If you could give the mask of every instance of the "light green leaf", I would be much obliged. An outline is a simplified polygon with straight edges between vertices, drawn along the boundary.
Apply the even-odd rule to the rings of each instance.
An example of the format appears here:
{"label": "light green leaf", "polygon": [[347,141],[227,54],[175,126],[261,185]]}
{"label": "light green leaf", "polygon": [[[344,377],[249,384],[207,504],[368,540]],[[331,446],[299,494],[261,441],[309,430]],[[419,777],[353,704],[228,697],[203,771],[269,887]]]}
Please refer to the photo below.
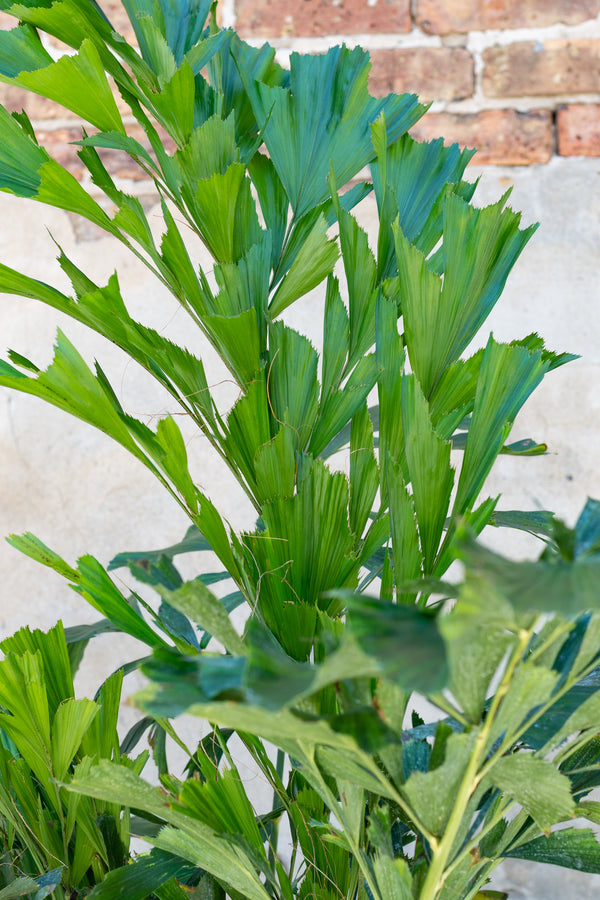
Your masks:
{"label": "light green leaf", "polygon": [[442,836],[455,802],[457,790],[473,752],[478,733],[476,728],[469,733],[450,735],[447,740],[445,757],[443,763],[433,770],[428,772],[414,771],[402,787],[403,792],[421,821],[432,834],[438,836]]}
{"label": "light green leaf", "polygon": [[300,453],[305,448],[313,428],[317,414],[318,406],[319,386],[317,378],[318,356],[316,351],[309,340],[298,332],[288,327],[281,322],[274,322],[269,329],[270,347],[270,358],[267,387],[270,408],[275,421],[282,427],[289,427],[295,435],[297,448]]}
{"label": "light green leaf", "polygon": [[192,816],[172,809],[172,799],[161,792],[159,788],[153,788],[132,772],[119,766],[102,761],[85,777],[73,780],[67,788],[103,800],[111,800],[117,791],[120,800],[124,805],[142,810],[170,823],[172,827],[163,829],[158,836],[148,839],[156,846],[191,862],[223,880],[251,900],[267,900],[268,896],[256,873],[252,862],[241,848],[237,847],[215,834],[212,828]]}
{"label": "light green leaf", "polygon": [[[32,631],[27,627],[22,628],[14,634],[1,642],[0,647],[4,653],[11,653],[21,656],[28,652],[33,654],[40,653],[45,674],[44,683],[46,689],[50,716],[53,718],[59,706],[65,699],[74,697],[74,689],[64,628],[60,620],[56,625],[46,632],[36,629]],[[24,536],[31,538],[32,543],[44,547],[31,536]],[[56,570],[60,572],[60,564],[67,566],[62,560]],[[79,578],[74,569],[69,571]],[[47,553],[53,556],[52,551],[48,550]],[[55,562],[60,559],[55,556]],[[71,578],[70,573],[65,576]]]}
{"label": "light green leaf", "polygon": [[296,447],[297,441],[294,433],[289,427],[282,427],[274,438],[258,448],[255,458],[255,467],[258,499],[263,503],[276,497],[289,497],[293,496],[297,476],[298,460]]}
{"label": "light green leaf", "polygon": [[177,64],[173,53],[163,34],[162,23],[154,20],[157,10],[153,3],[149,10],[149,14],[145,14],[143,6],[136,11],[135,18],[137,25],[136,31],[140,38],[140,47],[143,57],[155,75],[161,87],[166,82],[174,75],[177,69]]}
{"label": "light green leaf", "polygon": [[[377,294],[376,287],[377,276],[375,259],[369,247],[367,233],[358,226],[356,219],[341,207],[334,184],[332,184],[333,198],[340,231],[340,242],[348,290],[349,330],[349,352],[348,367],[352,367],[375,343],[375,307]],[[330,174],[330,182],[334,178]]]}
{"label": "light green leaf", "polygon": [[532,353],[521,347],[497,343],[490,337],[483,356],[478,380],[472,419],[469,429],[453,510],[453,516],[460,515],[472,509],[486,478],[510,431],[516,415],[528,397],[542,379],[548,367],[540,352]]}
{"label": "light green leaf", "polygon": [[53,773],[55,778],[60,782],[64,779],[85,734],[99,711],[98,704],[86,699],[71,699],[64,701],[58,708],[52,726],[52,735],[51,742]]}
{"label": "light green leaf", "polygon": [[340,295],[338,279],[331,274],[327,281],[325,304],[323,335],[322,368],[322,395],[321,404],[333,392],[339,388],[344,370],[349,348],[349,325],[348,314]]}
{"label": "light green leaf", "polygon": [[339,253],[336,242],[327,238],[327,226],[325,218],[321,215],[301,246],[290,268],[271,301],[269,308],[272,317],[277,316],[297,299],[306,294],[331,274]]}
{"label": "light green leaf", "polygon": [[431,422],[428,405],[416,378],[407,377],[403,379],[402,414],[405,439],[406,454],[415,510],[418,524],[423,563],[423,573],[427,575],[433,572],[436,557],[449,506],[454,479],[454,470],[450,464],[450,442],[443,441],[436,433]]}
{"label": "light green leaf", "polygon": [[244,165],[240,163],[234,163],[228,167],[224,174],[218,173],[198,182],[194,195],[188,203],[191,213],[208,248],[217,262],[235,262],[254,244],[261,239],[262,234]]}
{"label": "light green leaf", "polygon": [[194,127],[194,109],[195,87],[194,75],[191,66],[185,60],[176,71],[167,70],[163,78],[160,92],[151,94],[151,101],[154,108],[161,118],[163,123],[179,146],[183,146],[190,138]]}
{"label": "light green leaf", "polygon": [[118,131],[108,131],[89,135],[75,143],[84,147],[88,146],[98,148],[112,149],[122,151],[133,157],[138,157],[154,170],[156,170],[156,164],[142,144],[129,135],[124,134]]}
{"label": "light green leaf", "polygon": [[389,509],[395,579],[399,602],[412,602],[415,595],[403,590],[403,584],[419,579],[423,573],[423,556],[420,548],[417,521],[413,497],[408,492],[400,466],[389,457],[386,469],[386,484]]}
{"label": "light green leaf", "polygon": [[235,316],[227,316],[213,315],[204,317],[204,324],[211,337],[212,342],[238,382],[243,387],[250,383],[261,365],[260,355],[261,351],[259,329],[255,309],[249,309]]}
{"label": "light green leaf", "polygon": [[121,630],[152,647],[164,646],[164,641],[146,622],[141,616],[125,599],[99,562],[91,556],[87,555],[78,559],[79,579],[73,587],[79,593],[97,610],[117,625]]}
{"label": "light green leaf", "polygon": [[478,545],[470,544],[464,546],[461,554],[470,568],[484,577],[518,610],[534,610],[559,613],[563,615],[573,615],[588,609],[597,610],[599,601],[598,582],[600,575],[600,558],[596,556],[584,556],[571,561],[556,557],[545,560],[516,562],[502,557]]}
{"label": "light green leaf", "polygon": [[[401,301],[409,358],[426,396],[430,394],[446,367],[459,358],[486,319],[503,289],[510,270],[535,228],[519,229],[520,216],[508,209],[502,211],[506,198],[484,209],[475,209],[451,193],[445,203],[442,253],[444,278],[443,283],[430,267],[422,253],[412,245],[399,227],[394,228],[395,241],[401,289]],[[436,340],[432,345],[431,334],[436,334]]]}
{"label": "light green leaf", "polygon": [[104,68],[94,44],[89,40],[85,40],[75,56],[66,55],[50,65],[37,71],[21,72],[13,81],[17,84],[61,104],[102,131],[126,132],[105,74]]}
{"label": "light green leaf", "polygon": [[381,468],[381,479],[382,501],[384,505],[387,497],[388,468],[391,460],[399,464],[407,478],[402,416],[397,414],[401,407],[401,396],[402,374],[404,363],[404,351],[398,329],[396,303],[380,295],[377,302],[376,313],[376,359],[380,374],[377,382],[379,405],[379,441]]}
{"label": "light green leaf", "polygon": [[255,456],[260,447],[272,439],[271,419],[265,387],[266,375],[264,369],[247,386],[246,391],[231,410],[227,419],[228,434],[223,443],[230,457],[237,465],[250,486],[255,487],[255,473],[254,464]]}
{"label": "light green leaf", "polygon": [[379,470],[374,453],[373,430],[366,403],[352,417],[350,452],[350,505],[349,509],[350,527],[356,538],[362,537],[365,528],[374,503],[379,483]]}
{"label": "light green leaf", "polygon": [[396,900],[412,900],[413,896],[412,885],[412,879],[408,863],[402,858],[392,859],[387,856],[379,855],[373,862],[373,868],[375,877],[380,894],[381,900],[392,897]]}
{"label": "light green leaf", "polygon": [[490,749],[497,739],[503,738],[509,741],[525,731],[528,719],[532,712],[538,709],[541,704],[548,702],[559,679],[559,673],[539,665],[535,665],[530,662],[519,665],[512,677],[510,687],[503,699],[489,734],[488,745]]}

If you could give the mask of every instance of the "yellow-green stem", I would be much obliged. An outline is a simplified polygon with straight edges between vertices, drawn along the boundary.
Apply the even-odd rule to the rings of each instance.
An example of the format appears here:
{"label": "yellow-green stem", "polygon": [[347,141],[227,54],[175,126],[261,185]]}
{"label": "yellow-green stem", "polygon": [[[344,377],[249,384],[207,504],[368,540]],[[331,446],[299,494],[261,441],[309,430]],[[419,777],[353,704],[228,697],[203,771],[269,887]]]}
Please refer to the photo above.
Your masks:
{"label": "yellow-green stem", "polygon": [[438,845],[434,850],[429,869],[419,896],[419,900],[436,900],[447,875],[446,869],[449,858],[469,802],[481,779],[478,772],[482,756],[484,755],[489,735],[497,710],[508,689],[514,672],[530,639],[532,631],[524,631],[520,632],[518,645],[512,655],[497,691],[493,698],[487,717],[479,733],[463,778],[459,787],[452,811],[443,834]]}

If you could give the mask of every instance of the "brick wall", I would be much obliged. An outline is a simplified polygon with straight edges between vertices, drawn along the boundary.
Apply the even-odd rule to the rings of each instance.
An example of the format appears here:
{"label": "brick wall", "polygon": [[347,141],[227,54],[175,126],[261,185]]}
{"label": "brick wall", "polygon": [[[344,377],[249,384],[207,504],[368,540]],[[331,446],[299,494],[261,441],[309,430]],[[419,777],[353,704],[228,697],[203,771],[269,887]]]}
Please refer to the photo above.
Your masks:
{"label": "brick wall", "polygon": [[283,59],[290,50],[320,50],[341,40],[369,48],[372,58],[371,89],[374,94],[412,90],[433,106],[413,132],[422,140],[443,135],[447,141],[480,148],[475,162],[520,165],[548,162],[553,154],[600,156],[600,0],[360,0],[225,0],[224,9],[226,24],[233,24],[247,40],[270,40]]}
{"label": "brick wall", "polygon": [[[371,90],[375,95],[411,90],[433,106],[413,131],[420,140],[443,136],[446,141],[479,148],[476,163],[523,165],[548,162],[554,153],[563,156],[600,156],[600,0],[220,0],[220,14],[224,25],[234,25],[243,37],[254,43],[270,41],[284,65],[291,51],[321,52],[333,43],[361,44],[372,53]],[[26,109],[49,150],[79,176],[83,173],[74,148],[66,143],[79,137],[79,125],[67,111],[35,95],[0,84],[0,101],[10,110]],[[119,0],[99,0],[115,27],[131,39],[132,31]],[[109,163],[114,174],[125,178],[137,176],[126,157],[111,153]],[[15,20],[0,13],[0,27],[14,27]],[[50,41],[49,49],[57,56],[63,49]]]}

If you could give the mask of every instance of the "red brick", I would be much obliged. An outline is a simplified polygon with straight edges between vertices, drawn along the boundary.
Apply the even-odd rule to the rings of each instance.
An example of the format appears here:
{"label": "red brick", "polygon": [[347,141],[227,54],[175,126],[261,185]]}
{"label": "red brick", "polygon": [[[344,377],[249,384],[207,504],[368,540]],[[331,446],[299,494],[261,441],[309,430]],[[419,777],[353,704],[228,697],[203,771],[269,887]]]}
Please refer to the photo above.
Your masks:
{"label": "red brick", "polygon": [[54,102],[31,92],[11,85],[0,84],[0,103],[10,112],[20,112],[24,110],[31,120],[48,120],[60,118],[74,118],[73,113]]}
{"label": "red brick", "polygon": [[372,66],[369,83],[371,93],[378,97],[392,92],[397,93],[409,92],[418,94],[421,100],[427,102],[437,100],[450,101],[463,99],[472,96],[474,84],[474,64],[472,56],[467,50],[460,48],[421,48],[375,50],[371,52]]}
{"label": "red brick", "polygon": [[572,93],[597,93],[600,86],[600,39],[578,39],[574,40],[550,40],[543,42],[521,42],[506,46],[490,48],[483,53],[484,65],[483,89],[486,96],[495,97],[556,95]]}
{"label": "red brick", "polygon": [[288,0],[237,0],[236,5],[237,18],[236,29],[242,37],[261,37],[270,38],[304,36],[317,36],[333,34],[383,33],[407,32],[411,29],[410,12],[410,0],[378,0],[372,5],[366,0],[296,0],[292,3]]}
{"label": "red brick", "polygon": [[474,159],[475,164],[522,165],[548,162],[551,157],[553,148],[553,133],[552,116],[550,110],[535,110],[523,114],[511,109],[485,111],[468,115],[458,115],[447,113],[426,114],[411,131],[412,136],[419,140],[429,140],[442,136],[447,144],[457,142],[463,147],[477,148],[478,152]]}
{"label": "red brick", "polygon": [[597,16],[600,11],[600,0],[417,0],[416,11],[416,23],[426,32],[436,34],[446,34],[476,30],[548,26],[556,23],[577,24]]}
{"label": "red brick", "polygon": [[81,128],[60,128],[53,130],[46,130],[40,129],[35,132],[38,141],[58,163],[69,170],[78,180],[82,178],[85,168],[77,156],[77,151],[79,147],[70,143],[81,139],[82,135]]}
{"label": "red brick", "polygon": [[600,104],[596,103],[588,104],[574,104],[557,110],[557,131],[558,153],[562,156],[577,156],[600,157]]}

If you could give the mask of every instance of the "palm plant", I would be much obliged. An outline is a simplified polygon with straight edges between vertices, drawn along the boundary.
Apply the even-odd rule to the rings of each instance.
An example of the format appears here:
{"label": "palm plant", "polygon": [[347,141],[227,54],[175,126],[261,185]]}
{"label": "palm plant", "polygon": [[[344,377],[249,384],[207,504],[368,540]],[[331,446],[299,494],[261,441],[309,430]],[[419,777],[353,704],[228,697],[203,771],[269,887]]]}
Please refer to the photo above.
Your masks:
{"label": "palm plant", "polygon": [[[591,831],[550,829],[576,813],[597,821],[597,808],[582,797],[598,783],[595,662],[600,648],[597,619],[581,610],[596,607],[598,508],[590,501],[572,534],[546,513],[498,509],[499,497],[481,498],[497,455],[544,453],[544,444],[507,441],[515,416],[544,376],[573,357],[548,351],[536,333],[503,344],[493,339],[466,357],[534,228],[524,228],[504,197],[482,210],[471,203],[476,187],[463,176],[473,152],[413,140],[407,132],[426,110],[413,95],[369,96],[367,53],[338,46],[319,56],[292,55],[288,71],[279,66],[269,45],[255,49],[216,25],[215,7],[204,0],[123,0],[138,47],[119,36],[93,0],[0,2],[20,23],[0,36],[0,79],[59,102],[86,121],[78,151],[95,187],[89,193],[39,145],[27,116],[0,111],[0,188],[83,216],[130,249],[172,294],[225,363],[241,394],[230,411],[217,407],[202,360],[129,314],[115,273],[104,286],[96,284],[62,250],[58,261],[73,286],[70,295],[6,266],[0,266],[0,290],[39,300],[105,336],[152,375],[220,455],[257,512],[256,529],[236,534],[190,472],[184,439],[172,414],[152,428],[125,411],[99,362],[92,371],[64,333],[58,332],[53,363],[44,370],[14,350],[0,366],[0,384],[40,397],[105,432],[149,469],[191,520],[183,542],[161,550],[120,553],[107,568],[88,555],[72,566],[31,534],[10,539],[17,548],[60,573],[104,618],[85,635],[110,629],[131,634],[150,649],[138,664],[153,683],[138,700],[148,716],[124,742],[129,750],[151,726],[162,787],[147,784],[136,769],[105,758],[57,776],[65,792],[143,813],[153,852],[111,872],[92,890],[93,898],[197,897],[267,898],[472,900],[503,857],[517,856],[599,871],[600,853]],[[542,538],[547,548],[541,562],[518,566],[482,550],[473,541],[487,526],[519,528]],[[156,240],[141,202],[115,183],[104,164],[111,151],[126,152],[154,185],[162,208],[161,238]],[[171,719],[186,710],[210,724],[180,780],[169,771],[163,750]],[[288,308],[324,282],[325,304],[321,352],[285,321]],[[272,788],[273,801],[262,813],[252,807],[229,747],[235,734]],[[211,550],[223,568],[185,581],[173,561],[178,554]],[[196,266],[182,235],[180,222],[199,238],[214,259],[214,278]],[[352,211],[374,193],[379,223],[374,249]],[[137,588],[126,597],[108,572],[122,566],[159,596],[158,609]],[[55,897],[86,894],[92,883],[61,874]],[[440,720],[425,724],[414,708],[415,691],[436,704]],[[54,62],[39,39],[42,30],[75,50]],[[467,576],[461,586],[443,580],[455,559],[467,560]],[[247,623],[241,635],[228,615],[243,604]],[[286,859],[277,832],[283,820],[292,837]],[[29,875],[40,877],[48,862],[31,858]],[[145,144],[127,132],[131,121],[143,128]],[[209,588],[217,581],[231,585],[220,599]],[[121,116],[114,91],[131,114]]]}

